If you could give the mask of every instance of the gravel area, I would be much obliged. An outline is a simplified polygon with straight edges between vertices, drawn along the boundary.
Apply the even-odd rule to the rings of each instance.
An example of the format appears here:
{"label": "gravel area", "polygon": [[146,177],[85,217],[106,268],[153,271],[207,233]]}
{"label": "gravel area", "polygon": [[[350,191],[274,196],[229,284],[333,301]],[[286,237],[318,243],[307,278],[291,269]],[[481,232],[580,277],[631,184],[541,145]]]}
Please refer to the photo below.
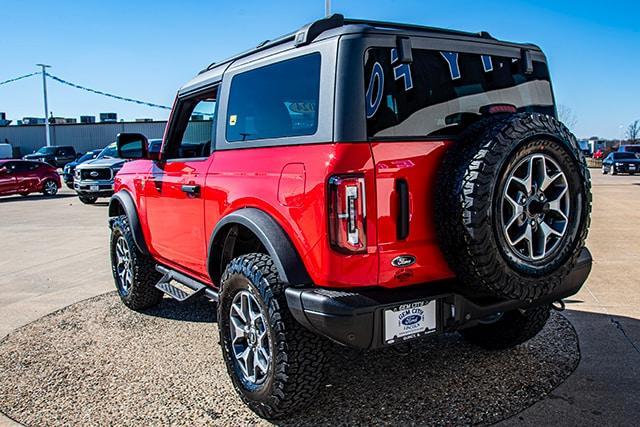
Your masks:
{"label": "gravel area", "polygon": [[[218,343],[214,304],[203,299],[181,305],[165,299],[159,307],[142,314],[127,310],[112,292],[76,304],[47,316],[14,332],[0,342],[0,411],[26,425],[248,425],[267,424],[247,409],[236,395],[227,376]],[[504,352],[488,352],[464,343],[456,333],[418,344],[411,353],[404,355],[394,350],[358,354],[337,349],[324,386],[311,406],[294,417],[278,423],[283,425],[460,424],[489,424],[516,414],[545,396],[574,370],[579,360],[577,337],[570,323],[555,311],[543,332],[525,345]]]}

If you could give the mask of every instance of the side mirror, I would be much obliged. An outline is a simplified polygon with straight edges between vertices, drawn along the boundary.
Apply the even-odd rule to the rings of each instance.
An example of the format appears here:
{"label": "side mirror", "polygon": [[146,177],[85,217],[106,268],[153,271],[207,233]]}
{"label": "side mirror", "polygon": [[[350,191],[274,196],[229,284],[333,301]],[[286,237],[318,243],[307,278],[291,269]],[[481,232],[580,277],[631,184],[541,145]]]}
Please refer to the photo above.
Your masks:
{"label": "side mirror", "polygon": [[117,151],[120,158],[127,159],[148,159],[148,140],[144,135],[136,133],[119,133],[116,138]]}

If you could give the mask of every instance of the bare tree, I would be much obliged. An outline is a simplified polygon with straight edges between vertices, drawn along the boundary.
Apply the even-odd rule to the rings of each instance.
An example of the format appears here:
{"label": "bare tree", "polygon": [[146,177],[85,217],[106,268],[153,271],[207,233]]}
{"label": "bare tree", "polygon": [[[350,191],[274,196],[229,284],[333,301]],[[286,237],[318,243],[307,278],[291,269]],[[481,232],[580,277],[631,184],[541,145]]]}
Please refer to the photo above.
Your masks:
{"label": "bare tree", "polygon": [[626,136],[630,143],[634,144],[639,142],[640,138],[640,120],[635,120],[635,121],[631,123],[628,127],[626,132]]}
{"label": "bare tree", "polygon": [[571,108],[563,104],[559,104],[557,107],[558,116],[559,120],[565,124],[570,130],[573,130],[577,123],[577,117],[573,112]]}

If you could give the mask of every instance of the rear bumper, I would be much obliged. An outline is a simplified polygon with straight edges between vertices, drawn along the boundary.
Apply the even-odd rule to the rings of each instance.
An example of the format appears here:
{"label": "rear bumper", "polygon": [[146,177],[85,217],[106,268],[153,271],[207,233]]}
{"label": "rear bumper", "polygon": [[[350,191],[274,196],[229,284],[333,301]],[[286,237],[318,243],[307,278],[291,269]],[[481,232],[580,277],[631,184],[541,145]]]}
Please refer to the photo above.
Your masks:
{"label": "rear bumper", "polygon": [[[390,345],[384,341],[384,310],[390,308],[422,301],[436,301],[436,329],[428,334],[454,331],[475,325],[480,320],[497,313],[523,308],[535,307],[566,298],[578,292],[590,273],[593,258],[587,248],[583,248],[575,268],[564,281],[552,294],[535,301],[507,300],[491,300],[469,297],[457,283],[449,281],[429,284],[394,290],[380,289],[361,290],[354,292],[316,288],[287,288],[285,294],[289,308],[295,319],[309,329],[334,341],[344,345],[360,349],[373,349]],[[406,339],[417,338],[420,334]],[[403,342],[399,340],[393,343]]]}

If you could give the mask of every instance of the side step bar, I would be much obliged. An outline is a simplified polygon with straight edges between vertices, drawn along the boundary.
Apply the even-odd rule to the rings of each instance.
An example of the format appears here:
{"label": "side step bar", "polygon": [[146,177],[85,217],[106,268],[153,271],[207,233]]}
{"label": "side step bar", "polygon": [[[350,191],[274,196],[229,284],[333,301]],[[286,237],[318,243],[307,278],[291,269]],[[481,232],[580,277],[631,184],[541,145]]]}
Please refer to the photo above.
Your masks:
{"label": "side step bar", "polygon": [[[159,290],[176,300],[182,302],[195,296],[203,294],[208,298],[216,302],[218,301],[219,297],[218,293],[205,284],[199,281],[185,275],[179,272],[160,265],[156,265],[155,270],[164,275],[155,286]],[[171,283],[172,281],[177,282],[182,287],[179,287]]]}

